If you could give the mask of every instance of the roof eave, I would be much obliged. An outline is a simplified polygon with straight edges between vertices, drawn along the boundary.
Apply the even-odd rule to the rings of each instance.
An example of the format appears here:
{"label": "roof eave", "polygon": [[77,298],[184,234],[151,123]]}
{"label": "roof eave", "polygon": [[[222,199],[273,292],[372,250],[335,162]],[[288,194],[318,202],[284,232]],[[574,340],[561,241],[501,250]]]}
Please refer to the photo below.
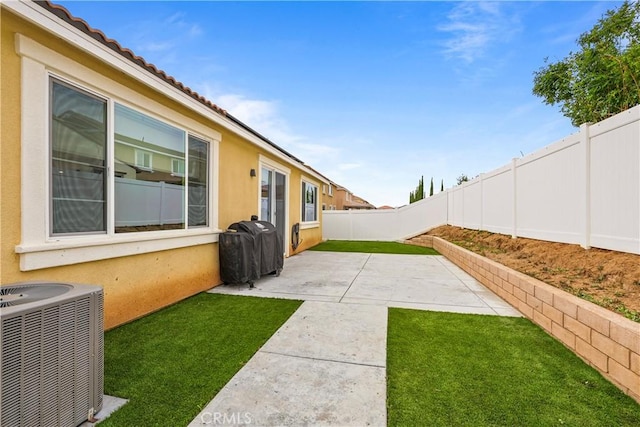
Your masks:
{"label": "roof eave", "polygon": [[318,174],[311,170],[302,161],[224,110],[156,67],[135,54],[131,50],[121,47],[119,43],[106,37],[101,31],[93,29],[82,19],[74,17],[62,6],[46,1],[22,1],[2,2],[2,7],[10,10],[30,22],[48,32],[55,34],[63,40],[145,85],[157,90],[180,104],[241,136],[279,158],[304,170],[324,181]]}

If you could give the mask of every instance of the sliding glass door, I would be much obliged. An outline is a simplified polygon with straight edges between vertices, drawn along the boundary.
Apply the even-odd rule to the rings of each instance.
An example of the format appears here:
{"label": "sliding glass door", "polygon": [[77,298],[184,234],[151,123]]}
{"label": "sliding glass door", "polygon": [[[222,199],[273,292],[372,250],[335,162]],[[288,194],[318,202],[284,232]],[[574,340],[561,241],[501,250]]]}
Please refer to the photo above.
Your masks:
{"label": "sliding glass door", "polygon": [[287,182],[287,175],[267,166],[261,167],[261,197],[260,220],[271,222],[277,229],[283,240],[284,247],[287,248],[286,233],[286,222],[287,208],[286,204]]}

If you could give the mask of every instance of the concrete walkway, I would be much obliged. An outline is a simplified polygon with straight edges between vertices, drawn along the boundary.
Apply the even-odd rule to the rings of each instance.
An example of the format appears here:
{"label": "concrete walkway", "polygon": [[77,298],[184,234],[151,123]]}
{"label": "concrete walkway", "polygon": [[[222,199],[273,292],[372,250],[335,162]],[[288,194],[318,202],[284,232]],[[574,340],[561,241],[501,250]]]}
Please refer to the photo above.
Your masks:
{"label": "concrete walkway", "polygon": [[302,305],[215,397],[192,422],[189,426],[226,425],[278,426],[322,425],[329,426],[386,426],[386,355],[387,307],[511,316],[521,316],[516,310],[442,256],[341,253],[307,251],[285,260],[284,272],[278,277],[266,276],[257,281],[253,290],[246,285],[218,286],[209,292],[305,300]]}

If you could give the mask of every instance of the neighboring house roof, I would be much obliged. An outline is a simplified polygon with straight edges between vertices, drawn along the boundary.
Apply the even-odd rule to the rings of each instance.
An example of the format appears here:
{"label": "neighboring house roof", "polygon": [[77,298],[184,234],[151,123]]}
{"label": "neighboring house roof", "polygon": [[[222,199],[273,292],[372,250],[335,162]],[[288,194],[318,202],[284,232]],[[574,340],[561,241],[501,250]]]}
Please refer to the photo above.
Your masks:
{"label": "neighboring house roof", "polygon": [[344,202],[343,207],[347,209],[375,209],[377,208],[373,205],[367,202],[363,203],[355,202],[348,202],[350,203],[345,203]]}
{"label": "neighboring house roof", "polygon": [[129,49],[123,47],[115,40],[107,37],[102,31],[92,28],[87,22],[80,18],[74,16],[64,7],[46,0],[44,1],[33,1],[37,4],[115,52],[119,54],[140,67],[188,95],[190,97],[204,105],[216,113],[224,117],[282,153],[288,157],[310,169],[304,162],[277,145],[230,114],[225,110],[208,100],[204,97],[147,61],[142,57],[137,55]]}

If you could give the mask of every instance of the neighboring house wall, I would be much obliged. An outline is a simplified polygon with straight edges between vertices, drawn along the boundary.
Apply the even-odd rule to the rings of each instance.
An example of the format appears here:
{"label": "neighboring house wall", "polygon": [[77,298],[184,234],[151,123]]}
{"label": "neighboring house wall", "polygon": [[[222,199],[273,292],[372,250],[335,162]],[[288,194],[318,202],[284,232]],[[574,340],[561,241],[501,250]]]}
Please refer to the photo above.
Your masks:
{"label": "neighboring house wall", "polygon": [[[170,86],[128,60],[112,65],[96,57],[96,53],[86,47],[94,43],[89,36],[79,34],[76,46],[68,43],[13,13],[3,4],[0,10],[1,87],[0,114],[1,126],[0,171],[0,283],[4,285],[21,281],[55,281],[103,285],[105,292],[105,328],[112,328],[219,284],[218,235],[232,223],[260,214],[259,177],[250,176],[250,169],[259,170],[261,162],[268,161],[285,166],[288,170],[285,248],[288,256],[321,242],[321,206],[318,200],[315,220],[301,224],[300,245],[295,252],[291,246],[290,227],[302,220],[302,178],[321,189],[323,180],[299,162],[256,138],[245,129],[235,125],[210,108]],[[205,139],[209,147],[210,182],[207,196],[210,202],[209,226],[200,228],[107,234],[48,236],[49,189],[48,73],[98,95],[121,103]],[[73,35],[74,28],[51,14],[51,28],[62,26]],[[109,49],[95,42],[97,50],[109,56]],[[134,178],[136,174],[129,165],[121,171]],[[159,167],[171,171],[168,157]],[[32,5],[35,15],[44,13]],[[117,160],[129,163],[132,157]],[[114,221],[111,213],[107,221]]]}
{"label": "neighboring house wall", "polygon": [[375,206],[372,205],[365,200],[355,195],[345,188],[340,186],[337,186],[335,193],[336,210],[362,210],[375,209]]}
{"label": "neighboring house wall", "polygon": [[323,190],[322,199],[323,210],[336,210],[336,186],[332,183],[322,185]]}
{"label": "neighboring house wall", "polygon": [[347,189],[343,187],[337,186],[335,191],[334,196],[336,203],[336,210],[345,210],[345,203],[351,202],[352,194]]}

